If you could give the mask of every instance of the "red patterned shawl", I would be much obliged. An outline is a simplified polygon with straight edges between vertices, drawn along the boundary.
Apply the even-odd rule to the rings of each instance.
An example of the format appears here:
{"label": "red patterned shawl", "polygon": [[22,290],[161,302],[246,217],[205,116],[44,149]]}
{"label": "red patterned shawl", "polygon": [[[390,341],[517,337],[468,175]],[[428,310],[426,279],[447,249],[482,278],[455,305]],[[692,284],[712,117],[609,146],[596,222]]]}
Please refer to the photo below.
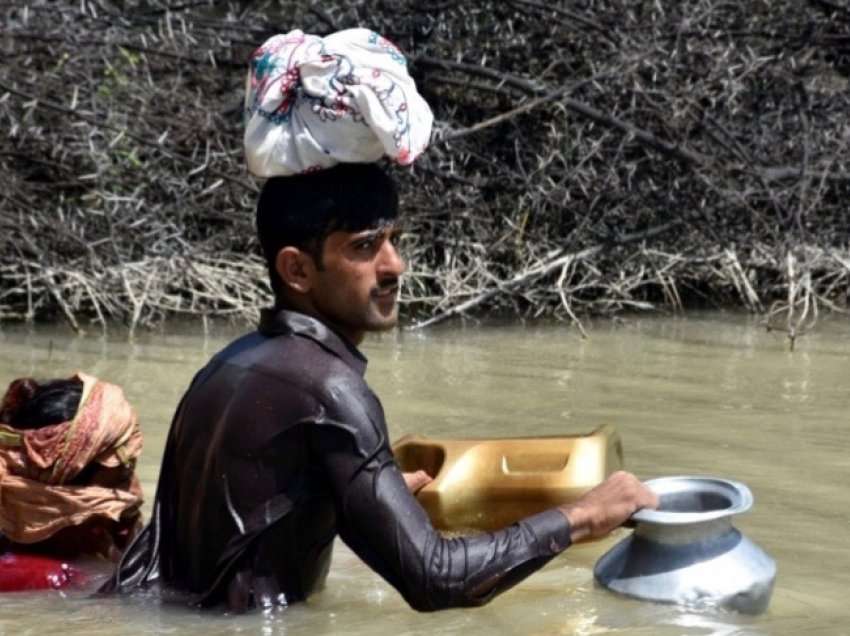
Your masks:
{"label": "red patterned shawl", "polygon": [[[64,528],[80,525],[97,517],[123,522],[138,518],[142,499],[141,488],[132,470],[143,446],[135,412],[126,400],[120,387],[96,379],[80,372],[77,376],[83,383],[83,392],[76,415],[72,420],[38,429],[20,430],[0,424],[0,532],[13,542],[29,544],[45,540]],[[84,469],[94,464],[106,469],[125,467],[128,477],[118,484],[98,485],[96,475],[89,484],[74,481]]]}

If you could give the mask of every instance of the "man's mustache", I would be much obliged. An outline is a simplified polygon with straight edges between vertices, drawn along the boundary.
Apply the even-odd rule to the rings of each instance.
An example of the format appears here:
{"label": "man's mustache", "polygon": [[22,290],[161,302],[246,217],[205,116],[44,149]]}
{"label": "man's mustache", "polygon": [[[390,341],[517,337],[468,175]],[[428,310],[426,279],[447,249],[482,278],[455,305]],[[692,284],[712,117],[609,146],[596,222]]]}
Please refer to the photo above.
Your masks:
{"label": "man's mustache", "polygon": [[393,278],[388,278],[381,281],[379,283],[372,291],[372,295],[377,295],[385,293],[389,291],[396,290],[399,286],[399,277],[391,277]]}

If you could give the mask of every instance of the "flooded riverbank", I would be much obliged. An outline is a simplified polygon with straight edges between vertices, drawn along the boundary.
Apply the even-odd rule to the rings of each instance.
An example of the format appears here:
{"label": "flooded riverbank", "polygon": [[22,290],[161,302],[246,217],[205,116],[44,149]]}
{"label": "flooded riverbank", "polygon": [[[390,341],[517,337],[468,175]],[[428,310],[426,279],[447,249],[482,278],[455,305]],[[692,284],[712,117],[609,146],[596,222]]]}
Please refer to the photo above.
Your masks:
{"label": "flooded riverbank", "polygon": [[[823,319],[815,332],[802,338],[792,354],[781,335],[767,333],[748,316],[710,314],[594,325],[587,341],[562,326],[445,328],[427,332],[388,334],[368,340],[363,348],[370,361],[367,377],[384,404],[392,438],[411,432],[433,436],[491,436],[572,434],[612,422],[623,436],[627,467],[643,478],[676,474],[709,474],[738,479],[750,485],[757,501],[752,512],[736,519],[736,526],[776,558],[779,570],[772,605],[762,617],[701,613],[619,598],[593,585],[592,565],[613,541],[571,548],[542,571],[483,608],[424,615],[413,613],[393,590],[368,569],[343,545],[338,543],[326,590],[305,604],[269,615],[222,617],[158,605],[149,600],[93,600],[54,593],[5,595],[0,606],[0,633],[33,634],[59,630],[65,634],[133,633],[230,634],[522,633],[747,634],[850,633],[845,597],[850,585],[850,553],[846,482],[850,469],[850,394],[847,383],[850,354],[850,321],[843,318]],[[62,327],[4,327],[0,334],[0,384],[22,375],[53,377],[82,369],[122,385],[139,413],[146,443],[139,469],[148,504],[153,497],[164,438],[174,407],[195,371],[236,332],[219,332],[205,339],[193,325],[165,334],[141,334],[132,343],[120,338],[74,337]]]}

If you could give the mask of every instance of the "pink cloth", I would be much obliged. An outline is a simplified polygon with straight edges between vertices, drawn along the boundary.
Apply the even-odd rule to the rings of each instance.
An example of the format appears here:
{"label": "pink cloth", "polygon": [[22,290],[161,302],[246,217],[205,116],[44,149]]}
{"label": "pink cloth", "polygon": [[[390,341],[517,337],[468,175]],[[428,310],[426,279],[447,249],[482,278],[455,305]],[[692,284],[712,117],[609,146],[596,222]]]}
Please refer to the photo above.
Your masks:
{"label": "pink cloth", "polygon": [[[142,447],[142,439],[135,412],[127,402],[120,387],[81,373],[77,375],[83,383],[83,394],[75,417],[67,422],[30,430],[20,430],[0,424],[0,532],[14,543],[28,544],[44,541],[64,529],[106,518],[122,526],[134,526],[139,520],[142,492],[133,470]],[[74,481],[89,466],[94,466],[90,480],[80,484]]]}

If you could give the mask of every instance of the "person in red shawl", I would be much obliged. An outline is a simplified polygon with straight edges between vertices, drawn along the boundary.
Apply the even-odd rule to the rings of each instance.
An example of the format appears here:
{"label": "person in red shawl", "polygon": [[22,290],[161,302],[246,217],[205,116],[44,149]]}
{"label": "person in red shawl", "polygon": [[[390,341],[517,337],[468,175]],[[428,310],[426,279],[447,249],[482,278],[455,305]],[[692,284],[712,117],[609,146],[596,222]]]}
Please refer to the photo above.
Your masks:
{"label": "person in red shawl", "polygon": [[0,405],[0,591],[56,587],[66,585],[76,570],[56,559],[92,554],[114,561],[141,526],[142,491],[134,470],[143,443],[135,413],[119,387],[82,373],[67,380],[56,380],[40,384],[31,378],[18,379],[11,383]]}

